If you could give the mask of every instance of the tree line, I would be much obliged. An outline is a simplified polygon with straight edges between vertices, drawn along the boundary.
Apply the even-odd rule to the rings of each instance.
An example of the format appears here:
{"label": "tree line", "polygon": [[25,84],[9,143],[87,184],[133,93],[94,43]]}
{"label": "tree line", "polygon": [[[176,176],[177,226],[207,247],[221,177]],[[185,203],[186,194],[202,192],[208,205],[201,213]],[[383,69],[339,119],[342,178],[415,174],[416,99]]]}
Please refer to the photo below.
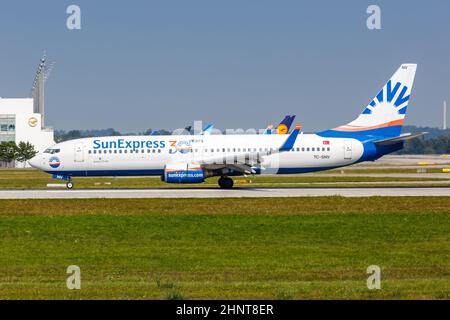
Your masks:
{"label": "tree line", "polygon": [[430,139],[424,138],[419,138],[406,141],[405,145],[403,149],[397,152],[397,154],[450,154],[450,135],[444,135],[438,136]]}
{"label": "tree line", "polygon": [[37,153],[37,152],[32,144],[28,142],[20,142],[17,144],[13,141],[6,142],[0,142],[0,161],[2,162],[2,166],[11,166],[14,161],[22,162],[24,163],[34,157]]}

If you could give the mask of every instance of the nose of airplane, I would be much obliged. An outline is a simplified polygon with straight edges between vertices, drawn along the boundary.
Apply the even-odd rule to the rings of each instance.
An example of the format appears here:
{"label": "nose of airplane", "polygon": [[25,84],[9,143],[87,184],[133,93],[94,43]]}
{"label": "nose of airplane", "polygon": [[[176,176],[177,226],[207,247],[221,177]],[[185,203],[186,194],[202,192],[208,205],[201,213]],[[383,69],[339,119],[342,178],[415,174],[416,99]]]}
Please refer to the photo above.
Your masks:
{"label": "nose of airplane", "polygon": [[28,162],[30,165],[31,166],[38,169],[40,168],[41,157],[40,155],[36,155],[36,156],[29,160],[28,161]]}

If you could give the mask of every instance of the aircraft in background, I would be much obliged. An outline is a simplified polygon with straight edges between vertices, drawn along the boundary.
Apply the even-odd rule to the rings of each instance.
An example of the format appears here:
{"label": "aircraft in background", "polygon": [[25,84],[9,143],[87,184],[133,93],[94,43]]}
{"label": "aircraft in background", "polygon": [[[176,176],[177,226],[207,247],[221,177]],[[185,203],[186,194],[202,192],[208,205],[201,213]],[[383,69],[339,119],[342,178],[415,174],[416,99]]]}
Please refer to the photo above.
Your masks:
{"label": "aircraft in background", "polygon": [[293,122],[295,118],[295,115],[289,116],[291,115],[286,115],[284,119],[279,124],[276,129],[273,129],[273,125],[271,124],[267,127],[263,133],[264,134],[286,134],[288,133]]}
{"label": "aircraft in background", "polygon": [[201,135],[210,135],[213,128],[214,128],[214,124],[211,123],[209,124],[205,127],[201,133]]}
{"label": "aircraft in background", "polygon": [[276,134],[230,135],[194,135],[105,137],[80,139],[59,143],[39,154],[29,161],[30,165],[53,175],[53,178],[66,180],[68,189],[73,188],[72,177],[112,176],[160,176],[166,183],[203,183],[207,177],[219,176],[218,184],[222,188],[232,188],[233,184],[232,176],[264,173],[289,174],[311,172],[332,169],[366,161],[373,161],[385,155],[402,149],[405,141],[419,136],[423,134],[401,134],[416,71],[416,64],[403,64],[395,73],[355,120],[347,124],[313,134],[300,134],[300,126],[296,126],[290,135]]}

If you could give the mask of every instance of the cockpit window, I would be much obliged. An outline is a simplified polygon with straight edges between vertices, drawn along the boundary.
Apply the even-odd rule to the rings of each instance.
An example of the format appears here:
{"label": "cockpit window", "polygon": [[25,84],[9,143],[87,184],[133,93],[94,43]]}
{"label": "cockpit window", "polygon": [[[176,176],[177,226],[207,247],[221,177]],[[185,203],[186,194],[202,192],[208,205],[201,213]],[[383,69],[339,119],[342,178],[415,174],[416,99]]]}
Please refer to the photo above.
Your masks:
{"label": "cockpit window", "polygon": [[60,152],[60,149],[54,149],[50,148],[48,149],[47,149],[43,152],[45,153],[52,154],[56,154]]}

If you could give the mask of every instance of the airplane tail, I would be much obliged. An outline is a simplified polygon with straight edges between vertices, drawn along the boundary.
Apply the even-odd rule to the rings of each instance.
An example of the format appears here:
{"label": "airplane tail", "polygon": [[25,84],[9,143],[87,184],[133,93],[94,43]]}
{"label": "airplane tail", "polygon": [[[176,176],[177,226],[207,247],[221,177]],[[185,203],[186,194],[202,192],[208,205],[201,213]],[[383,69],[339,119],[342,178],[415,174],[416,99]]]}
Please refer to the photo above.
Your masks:
{"label": "airplane tail", "polygon": [[267,127],[263,133],[264,134],[272,134],[273,129],[273,125],[271,124],[267,126]]}
{"label": "airplane tail", "polygon": [[417,64],[402,64],[381,90],[355,120],[349,123],[324,132],[329,135],[345,137],[350,136],[373,136],[396,137],[401,134],[402,127],[406,113],[416,71]]}
{"label": "airplane tail", "polygon": [[286,115],[285,117],[277,127],[276,129],[278,134],[287,134],[295,118],[295,115],[289,116],[291,115]]}

